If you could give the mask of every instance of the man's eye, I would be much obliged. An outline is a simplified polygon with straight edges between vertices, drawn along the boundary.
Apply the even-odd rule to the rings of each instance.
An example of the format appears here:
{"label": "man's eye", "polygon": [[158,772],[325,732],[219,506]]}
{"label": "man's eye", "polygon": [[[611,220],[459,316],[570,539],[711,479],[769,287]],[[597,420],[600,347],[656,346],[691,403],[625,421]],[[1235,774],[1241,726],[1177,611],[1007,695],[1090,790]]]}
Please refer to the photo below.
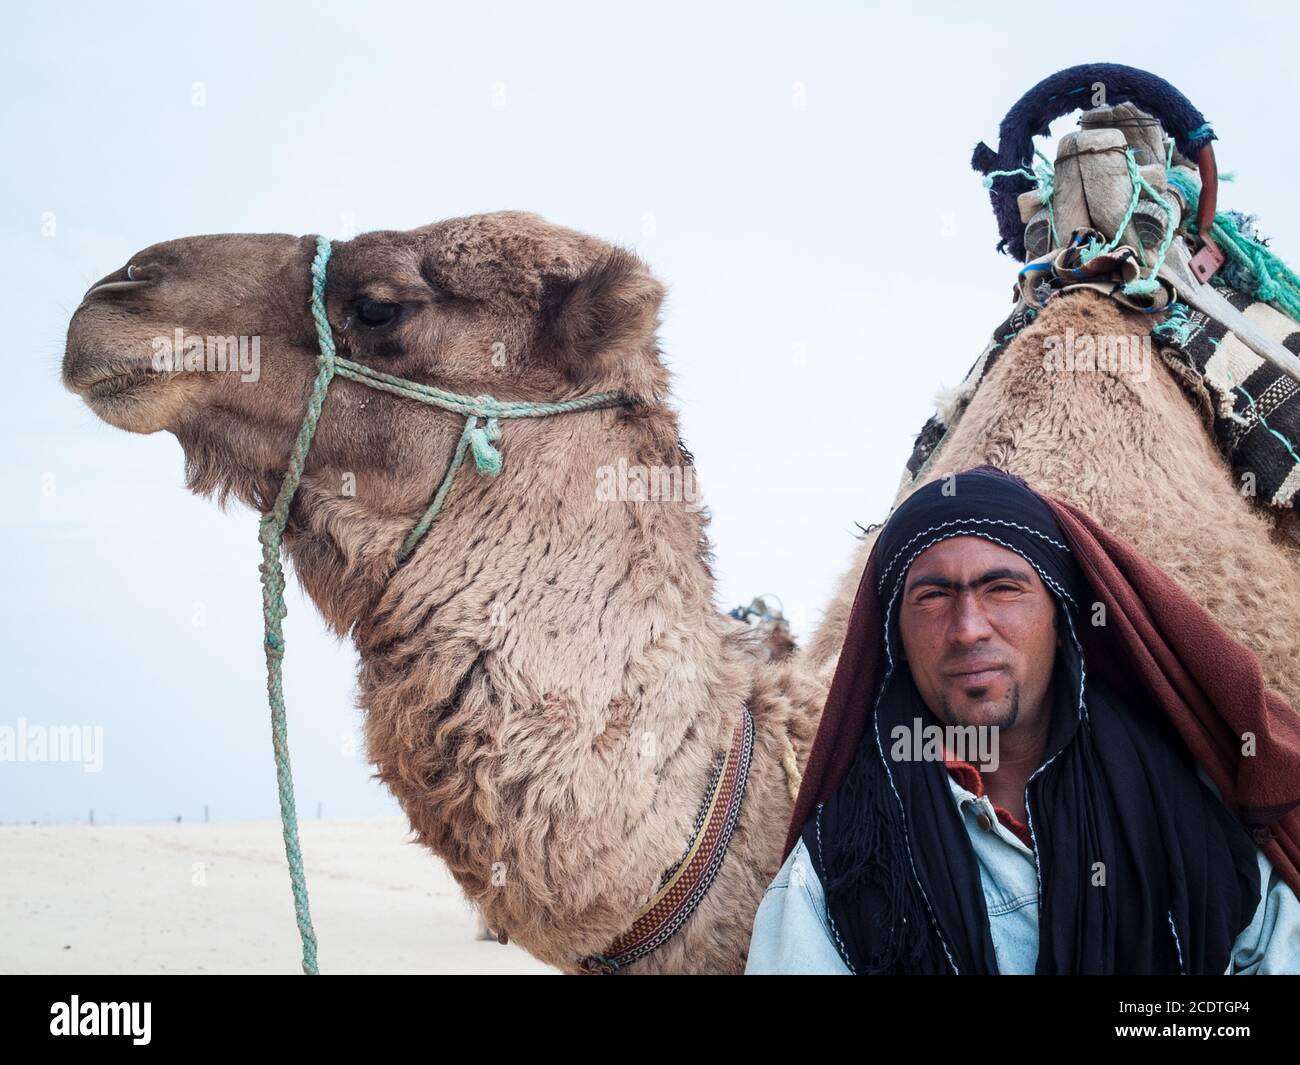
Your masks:
{"label": "man's eye", "polygon": [[355,313],[357,318],[363,325],[373,328],[384,326],[390,324],[397,318],[401,311],[403,305],[396,303],[383,302],[369,299],[360,299],[356,305]]}

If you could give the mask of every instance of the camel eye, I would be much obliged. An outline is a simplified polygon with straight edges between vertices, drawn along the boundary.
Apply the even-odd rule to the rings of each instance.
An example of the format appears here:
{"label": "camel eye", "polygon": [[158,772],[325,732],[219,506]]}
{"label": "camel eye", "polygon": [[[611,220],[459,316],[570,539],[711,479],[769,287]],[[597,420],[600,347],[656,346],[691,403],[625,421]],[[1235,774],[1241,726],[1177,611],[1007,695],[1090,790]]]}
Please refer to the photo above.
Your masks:
{"label": "camel eye", "polygon": [[384,302],[363,298],[356,304],[356,315],[358,320],[367,327],[376,328],[391,324],[398,316],[402,308],[401,304]]}

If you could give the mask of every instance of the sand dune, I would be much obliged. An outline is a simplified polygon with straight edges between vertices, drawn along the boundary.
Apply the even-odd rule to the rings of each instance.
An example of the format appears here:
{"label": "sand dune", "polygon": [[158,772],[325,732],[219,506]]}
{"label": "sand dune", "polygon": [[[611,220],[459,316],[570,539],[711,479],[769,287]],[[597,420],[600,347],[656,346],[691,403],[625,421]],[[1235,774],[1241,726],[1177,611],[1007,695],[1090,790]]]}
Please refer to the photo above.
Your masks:
{"label": "sand dune", "polygon": [[[299,971],[300,951],[279,823],[0,826],[0,973],[293,973]],[[555,973],[517,947],[476,939],[477,917],[442,864],[423,848],[411,843],[402,818],[306,821],[300,828],[322,973]]]}

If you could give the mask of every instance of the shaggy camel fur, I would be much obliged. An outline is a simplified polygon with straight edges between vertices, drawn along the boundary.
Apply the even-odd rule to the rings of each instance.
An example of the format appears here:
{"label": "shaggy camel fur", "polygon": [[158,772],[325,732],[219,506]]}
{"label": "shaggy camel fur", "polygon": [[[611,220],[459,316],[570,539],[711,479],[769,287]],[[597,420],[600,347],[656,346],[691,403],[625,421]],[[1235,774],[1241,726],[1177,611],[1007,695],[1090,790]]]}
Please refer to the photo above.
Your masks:
{"label": "shaggy camel fur", "polygon": [[[407,232],[369,233],[335,247],[326,301],[341,355],[460,392],[538,401],[619,388],[641,401],[635,406],[504,425],[505,470],[493,481],[462,473],[440,517],[408,563],[396,569],[395,551],[435,490],[461,425],[458,418],[339,379],[329,394],[285,541],[297,574],[329,623],[359,647],[368,754],[424,844],[441,856],[492,927],[563,970],[613,941],[683,852],[717,752],[725,748],[744,704],[755,715],[755,751],[744,806],[718,879],[684,928],[629,972],[741,972],[757,904],[776,870],[793,802],[783,758],[806,759],[870,540],[864,543],[810,649],[776,658],[754,633],[715,611],[703,511],[686,501],[607,501],[593,486],[616,463],[689,471],[655,338],[663,289],[635,256],[528,214],[509,212],[453,220]],[[1268,681],[1299,706],[1297,550],[1236,490],[1196,411],[1161,364],[1144,384],[1115,374],[1045,373],[1037,338],[1054,331],[1144,334],[1142,322],[1086,291],[1058,299],[1010,346],[935,459],[933,474],[989,461],[1023,475],[1039,488],[1078,503],[1161,564],[1261,656]],[[107,422],[135,432],[172,431],[183,444],[190,487],[265,509],[278,487],[314,369],[317,345],[306,307],[312,239],[268,235],[195,237],[150,247],[90,291],[70,324],[64,379]],[[230,373],[157,373],[150,368],[150,342],[183,326],[189,334],[261,336],[261,378],[249,384]]]}
{"label": "shaggy camel fur", "polygon": [[[927,481],[986,462],[1020,475],[1039,490],[1079,506],[1168,572],[1184,589],[1259,657],[1266,682],[1300,708],[1300,547],[1293,513],[1280,522],[1242,492],[1212,440],[1209,401],[1191,381],[1185,392],[1179,375],[1152,350],[1149,375],[1103,371],[1050,372],[1043,367],[1044,337],[1074,335],[1146,337],[1150,329],[1148,318],[1090,290],[1058,295],[1006,349],[916,484],[903,487],[896,503]],[[838,656],[854,595],[875,538],[874,530],[861,544],[807,652],[816,663],[833,662]]]}
{"label": "shaggy camel fur", "polygon": [[[369,233],[335,246],[326,301],[341,355],[459,392],[538,401],[619,388],[641,402],[632,407],[505,423],[500,444],[506,467],[494,480],[462,472],[439,518],[406,565],[395,569],[396,550],[437,487],[462,423],[453,416],[339,379],[329,393],[285,540],[294,569],[329,623],[357,643],[368,756],[399,801],[419,839],[442,858],[491,927],[568,972],[579,957],[606,949],[683,853],[713,768],[747,703],[755,722],[754,754],[742,810],[720,873],[690,921],[666,944],[626,972],[740,972],[759,899],[775,873],[793,800],[782,758],[807,755],[828,684],[799,655],[775,661],[758,633],[716,611],[705,531],[707,516],[688,491],[661,502],[611,501],[597,489],[619,465],[691,474],[655,338],[663,289],[634,255],[528,214],[511,212],[452,220],[412,231]],[[70,324],[64,379],[105,420],[128,431],[172,431],[183,445],[190,488],[266,508],[278,487],[316,363],[316,340],[307,311],[312,239],[265,235],[195,237],[150,247],[90,292]],[[261,335],[261,373],[256,383],[229,372],[156,374],[150,367],[151,343],[183,326],[189,335]],[[366,326],[386,313],[375,304],[400,307],[391,324]]]}

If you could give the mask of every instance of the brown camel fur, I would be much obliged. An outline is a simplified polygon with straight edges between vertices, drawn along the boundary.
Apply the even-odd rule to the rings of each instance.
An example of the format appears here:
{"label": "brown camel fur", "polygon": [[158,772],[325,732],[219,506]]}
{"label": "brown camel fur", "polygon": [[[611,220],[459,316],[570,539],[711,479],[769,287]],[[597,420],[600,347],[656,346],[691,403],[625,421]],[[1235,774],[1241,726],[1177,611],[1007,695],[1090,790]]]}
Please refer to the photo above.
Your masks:
{"label": "brown camel fur", "polygon": [[[681,856],[714,762],[747,702],[756,722],[754,761],[742,813],[718,879],[694,915],[665,945],[628,972],[740,972],[758,902],[776,870],[793,800],[783,760],[805,761],[870,540],[864,542],[809,651],[775,656],[758,635],[716,612],[702,509],[685,501],[607,501],[594,486],[615,463],[689,471],[655,338],[663,289],[634,255],[524,213],[507,212],[452,220],[408,232],[373,232],[335,246],[326,301],[341,355],[458,392],[539,401],[620,388],[640,401],[634,406],[503,425],[504,471],[493,480],[462,472],[439,520],[400,570],[395,551],[437,487],[461,424],[454,416],[340,380],[332,385],[285,540],[297,574],[331,626],[357,642],[369,757],[399,800],[418,838],[444,860],[491,927],[568,972],[579,956],[606,948]],[[925,476],[991,461],[1086,509],[1161,564],[1261,656],[1268,682],[1300,706],[1296,640],[1300,586],[1295,545],[1237,491],[1196,410],[1158,359],[1144,384],[1114,373],[1045,373],[1039,338],[1052,332],[1143,334],[1143,322],[1087,291],[1056,299],[1003,355]],[[315,367],[316,339],[306,307],[311,238],[241,235],[186,238],[147,249],[89,293],[70,325],[64,379],[104,420],[131,431],[172,431],[183,445],[190,487],[265,509],[279,485]],[[261,336],[261,378],[248,384],[232,373],[152,373],[150,342],[182,326],[189,334]],[[401,305],[392,325],[368,328],[360,317],[362,299]]]}
{"label": "brown camel fur", "polygon": [[[916,483],[900,490],[898,503],[923,483],[986,462],[1022,476],[1036,489],[1079,506],[1164,569],[1260,659],[1265,682],[1300,708],[1300,547],[1293,513],[1280,522],[1245,494],[1212,441],[1209,402],[1190,382],[1185,392],[1179,377],[1152,348],[1149,375],[1107,371],[1050,371],[1043,368],[1044,337],[1074,335],[1145,337],[1151,325],[1146,317],[1090,290],[1058,295],[1000,357]],[[853,598],[876,534],[874,530],[863,541],[807,651],[815,663],[833,662],[838,656]]]}
{"label": "brown camel fur", "polygon": [[[773,662],[760,634],[716,611],[705,531],[708,514],[690,500],[610,501],[596,490],[601,467],[670,468],[690,474],[656,341],[662,288],[636,256],[528,214],[509,212],[453,220],[407,232],[375,232],[334,246],[326,303],[341,355],[462,393],[539,401],[619,388],[640,401],[634,406],[503,424],[505,468],[494,480],[462,471],[439,519],[404,567],[394,568],[397,549],[437,488],[462,422],[449,414],[338,379],[331,387],[285,539],[295,570],[331,626],[357,643],[368,755],[403,807],[418,838],[442,858],[491,927],[568,972],[580,956],[606,949],[683,854],[718,752],[727,747],[744,704],[755,716],[755,749],[743,808],[718,878],[690,921],[664,946],[626,972],[740,972],[759,899],[775,872],[793,801],[783,761],[790,744],[805,759],[827,687],[799,655]],[[89,293],[70,324],[64,379],[104,420],[131,431],[171,430],[184,446],[190,488],[266,508],[279,486],[315,368],[317,343],[307,308],[311,238],[233,235],[188,238],[148,248]],[[196,335],[259,335],[262,366],[256,383],[229,372],[150,373],[151,340],[179,328]],[[365,327],[362,299],[402,304],[399,318],[386,328]]]}

